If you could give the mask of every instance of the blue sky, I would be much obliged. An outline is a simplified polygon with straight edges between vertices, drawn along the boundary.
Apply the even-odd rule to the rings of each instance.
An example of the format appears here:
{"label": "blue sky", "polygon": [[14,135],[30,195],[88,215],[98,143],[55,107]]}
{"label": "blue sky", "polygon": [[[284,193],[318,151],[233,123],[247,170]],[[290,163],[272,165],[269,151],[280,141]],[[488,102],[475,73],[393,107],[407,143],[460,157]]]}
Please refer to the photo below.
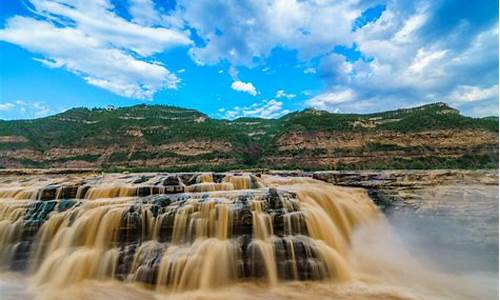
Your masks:
{"label": "blue sky", "polygon": [[383,1],[351,0],[340,1],[248,0],[235,1],[223,0],[85,0],[2,0],[0,5],[0,119],[15,119],[41,117],[78,106],[101,107],[109,105],[124,106],[142,103],[153,104],[169,104],[197,109],[215,118],[234,118],[242,116],[278,117],[289,112],[310,107],[344,113],[366,113],[443,101],[471,116],[498,115],[498,2],[487,0],[478,3],[462,0]]}

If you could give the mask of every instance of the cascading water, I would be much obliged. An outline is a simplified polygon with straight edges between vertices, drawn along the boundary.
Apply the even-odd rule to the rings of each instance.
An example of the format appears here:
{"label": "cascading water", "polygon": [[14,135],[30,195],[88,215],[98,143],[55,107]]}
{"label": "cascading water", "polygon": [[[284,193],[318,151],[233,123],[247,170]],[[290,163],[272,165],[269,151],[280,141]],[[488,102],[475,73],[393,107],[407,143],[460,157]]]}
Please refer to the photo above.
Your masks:
{"label": "cascading water", "polygon": [[[132,180],[128,177],[95,178],[76,187],[67,185],[41,187],[36,191],[2,191],[0,234],[2,263],[16,269],[29,269],[35,272],[36,283],[63,286],[89,278],[116,278],[122,280],[143,282],[161,289],[180,290],[221,287],[243,279],[263,281],[272,286],[280,280],[343,279],[348,277],[347,250],[351,227],[378,214],[365,194],[334,195],[342,191],[329,186],[327,191],[321,191],[325,184],[314,190],[314,183],[304,187],[293,186],[294,192],[278,189],[281,185],[270,181],[271,189],[262,180],[250,175],[228,175],[214,183],[213,174],[203,174],[196,177],[192,185],[182,186],[182,178],[163,178],[159,176]],[[166,196],[167,190],[190,191]],[[72,192],[77,192],[72,200],[61,197]],[[175,181],[175,186],[165,185],[166,181]],[[336,200],[342,196],[349,200]]]}
{"label": "cascading water", "polygon": [[19,184],[16,178],[2,178],[0,182],[0,269],[24,272],[30,275],[30,282],[37,288],[54,291],[70,288],[89,280],[135,283],[162,295],[207,291],[211,292],[241,284],[251,283],[266,289],[275,289],[287,282],[327,282],[332,285],[366,280],[359,270],[359,260],[352,255],[353,233],[364,224],[384,223],[384,219],[364,190],[338,187],[308,178],[257,177],[249,174],[206,174],[150,174],[130,175],[118,174],[44,178],[34,176]]}

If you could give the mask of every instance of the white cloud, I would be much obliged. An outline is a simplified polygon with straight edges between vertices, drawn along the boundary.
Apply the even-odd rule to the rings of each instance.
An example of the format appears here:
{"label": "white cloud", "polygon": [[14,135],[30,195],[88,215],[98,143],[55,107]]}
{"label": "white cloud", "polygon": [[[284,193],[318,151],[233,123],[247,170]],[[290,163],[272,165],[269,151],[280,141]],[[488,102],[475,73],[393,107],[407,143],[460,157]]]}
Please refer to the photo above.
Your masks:
{"label": "white cloud", "polygon": [[122,96],[141,99],[150,99],[158,91],[165,88],[175,89],[180,80],[160,63],[146,60],[149,56],[175,46],[190,45],[190,39],[181,31],[159,27],[150,27],[127,21],[114,13],[111,5],[107,0],[74,2],[68,0],[50,1],[30,0],[38,18],[16,16],[7,20],[5,28],[0,31],[0,40],[16,44],[43,56],[35,59],[52,68],[63,68],[80,76],[90,84],[103,88]]}
{"label": "white cloud", "polygon": [[21,117],[26,118],[38,118],[47,116],[52,113],[54,113],[54,111],[44,102],[32,101],[16,100],[15,104],[17,108],[21,113]]}
{"label": "white cloud", "polygon": [[284,98],[291,99],[296,97],[296,95],[294,94],[289,94],[287,93],[283,90],[278,90],[276,93],[275,97],[278,98]]}
{"label": "white cloud", "polygon": [[476,86],[461,85],[454,89],[447,98],[448,102],[453,103],[462,103],[479,101],[491,99],[498,100],[499,95],[498,92],[499,86],[497,84],[487,88],[483,88]]}
{"label": "white cloud", "polygon": [[418,49],[417,55],[412,63],[409,67],[410,70],[416,73],[420,73],[425,70],[425,68],[431,65],[431,64],[435,64],[444,58],[447,52],[447,50],[434,51],[426,51],[425,49],[421,48],[422,49]]}
{"label": "white cloud", "polygon": [[339,108],[334,106],[342,103],[349,102],[355,100],[355,95],[353,90],[347,89],[349,90],[327,92],[316,96],[306,101],[306,105],[319,109],[333,111]]}
{"label": "white cloud", "polygon": [[310,68],[306,68],[304,71],[304,74],[316,74],[316,69],[312,67],[308,67]]}
{"label": "white cloud", "polygon": [[9,111],[16,107],[15,106],[14,104],[9,102],[4,102],[6,103],[0,103],[0,111]]}
{"label": "white cloud", "polygon": [[114,47],[132,51],[142,56],[148,56],[165,50],[172,47],[192,44],[186,33],[177,30],[160,27],[153,27],[145,26],[132,22],[130,22],[119,16],[113,10],[113,6],[109,0],[87,1],[57,0],[31,0],[38,14],[44,16],[47,21],[55,21],[64,25],[64,28],[72,28],[94,39],[101,44],[113,45]]}
{"label": "white cloud", "polygon": [[[317,74],[326,81],[328,88],[322,94],[307,101],[306,104],[330,110],[338,108],[346,112],[369,112],[408,107],[438,101],[446,101],[467,113],[471,108],[464,105],[472,99],[483,98],[498,102],[498,97],[494,95],[494,86],[498,84],[498,22],[469,34],[467,39],[463,38],[464,30],[463,26],[454,27],[449,34],[436,38],[424,30],[431,20],[432,7],[427,0],[417,3],[413,9],[406,9],[401,2],[395,2],[389,5],[378,20],[368,24],[354,32],[354,40],[360,52],[369,59],[361,59],[350,61],[336,54],[321,57]],[[353,94],[348,97],[339,97],[338,92],[351,90]]]}
{"label": "white cloud", "polygon": [[247,93],[253,96],[255,96],[257,95],[257,91],[254,85],[250,82],[246,83],[241,81],[234,81],[231,86],[232,89],[238,91]]}
{"label": "white cloud", "polygon": [[306,60],[315,56],[327,53],[337,44],[350,45],[352,42],[352,23],[360,14],[366,5],[355,0],[347,1],[307,1],[285,0],[270,1],[264,0],[231,1],[219,0],[202,0],[196,1],[180,0],[176,2],[183,8],[181,13],[182,17],[190,26],[194,27],[205,42],[203,46],[191,48],[190,53],[194,60],[202,63],[213,64],[226,60],[235,65],[255,65],[254,59],[261,59],[267,57],[276,46],[298,50],[299,59]]}
{"label": "white cloud", "polygon": [[157,24],[161,22],[161,18],[160,14],[156,11],[154,1],[150,0],[129,0],[130,3],[129,12],[132,17],[134,22],[139,24],[148,26]]}
{"label": "white cloud", "polygon": [[[495,101],[490,88],[498,84],[498,15],[480,21],[466,16],[459,18],[443,18],[450,3],[456,6],[453,1],[434,2],[430,0],[408,1],[392,0],[386,2],[386,9],[379,18],[353,31],[352,25],[365,9],[373,5],[372,1],[348,0],[344,1],[256,0],[229,1],[223,0],[178,0],[174,10],[167,12],[157,9],[153,0],[128,0],[130,21],[118,15],[110,0],[79,1],[61,0],[28,0],[36,17],[15,17],[8,20],[0,33],[0,39],[19,45],[39,55],[34,59],[52,68],[64,68],[82,77],[88,82],[123,96],[138,98],[150,98],[161,89],[178,87],[180,72],[170,72],[163,64],[154,61],[154,55],[172,47],[189,46],[189,55],[197,64],[216,64],[222,62],[233,82],[231,88],[256,96],[258,92],[254,85],[240,80],[237,67],[244,66],[255,67],[267,73],[268,63],[264,60],[277,48],[294,51],[305,74],[314,74],[324,81],[326,88],[321,94],[308,100],[306,104],[333,110],[339,108],[343,111],[384,110],[442,100],[446,100],[461,106],[482,101]],[[347,58],[335,51],[336,46],[353,47],[362,54],[360,59]],[[201,38],[203,42],[193,44],[186,28]],[[489,100],[474,100],[482,97]]]}
{"label": "white cloud", "polygon": [[479,105],[471,107],[469,111],[468,110],[468,114],[474,117],[496,116],[498,116],[499,109],[499,105],[498,101],[493,101],[495,102],[490,102],[482,103]]}
{"label": "white cloud", "polygon": [[238,77],[239,73],[236,67],[235,67],[231,65],[228,70],[228,73],[234,81],[238,81],[239,80]]}
{"label": "white cloud", "polygon": [[427,15],[423,13],[417,13],[405,21],[403,27],[399,30],[398,30],[394,36],[394,41],[401,43],[408,43],[412,42],[415,31],[422,27],[427,19]]}
{"label": "white cloud", "polygon": [[283,108],[283,102],[272,99],[273,100],[264,100],[255,103],[251,105],[242,107],[236,106],[231,109],[227,109],[223,115],[224,118],[229,119],[235,119],[241,117],[248,117],[271,118],[277,118],[281,116],[290,112],[289,110]]}
{"label": "white cloud", "polygon": [[0,118],[9,119],[27,119],[44,117],[56,112],[44,102],[34,101],[17,100],[8,102],[0,103]]}

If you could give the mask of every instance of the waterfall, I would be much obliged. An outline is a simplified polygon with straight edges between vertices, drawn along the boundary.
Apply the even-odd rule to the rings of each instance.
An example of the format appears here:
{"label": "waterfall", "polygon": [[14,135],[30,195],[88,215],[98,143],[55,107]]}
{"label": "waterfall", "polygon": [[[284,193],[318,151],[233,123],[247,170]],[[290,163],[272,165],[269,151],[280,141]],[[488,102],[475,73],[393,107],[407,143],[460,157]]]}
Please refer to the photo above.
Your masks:
{"label": "waterfall", "polygon": [[110,279],[139,283],[159,291],[182,291],[225,287],[238,282],[251,281],[270,286],[286,281],[303,281],[320,280],[343,281],[353,278],[350,251],[353,230],[361,224],[379,218],[380,214],[364,190],[338,187],[308,178],[257,177],[250,174],[150,174],[132,175],[116,174],[73,177],[68,181],[58,178],[33,178],[21,184],[7,178],[0,181],[0,268],[29,272],[37,286],[66,287],[88,279]]}

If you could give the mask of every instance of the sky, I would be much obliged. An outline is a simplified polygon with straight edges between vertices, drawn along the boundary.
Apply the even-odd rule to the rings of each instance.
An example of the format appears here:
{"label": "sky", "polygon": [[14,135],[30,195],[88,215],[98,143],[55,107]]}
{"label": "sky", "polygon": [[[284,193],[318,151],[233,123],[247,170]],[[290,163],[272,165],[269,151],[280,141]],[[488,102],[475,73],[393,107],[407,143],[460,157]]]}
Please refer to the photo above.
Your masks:
{"label": "sky", "polygon": [[476,117],[498,115],[498,1],[442,0],[337,0],[195,0],[1,0],[0,5],[0,119],[17,119],[36,118],[58,113],[73,107],[87,107],[126,106],[138,104],[165,104],[197,109],[215,118],[261,117],[276,118],[290,112],[311,107],[338,113],[368,113],[421,105],[440,101],[458,109],[465,115]]}

